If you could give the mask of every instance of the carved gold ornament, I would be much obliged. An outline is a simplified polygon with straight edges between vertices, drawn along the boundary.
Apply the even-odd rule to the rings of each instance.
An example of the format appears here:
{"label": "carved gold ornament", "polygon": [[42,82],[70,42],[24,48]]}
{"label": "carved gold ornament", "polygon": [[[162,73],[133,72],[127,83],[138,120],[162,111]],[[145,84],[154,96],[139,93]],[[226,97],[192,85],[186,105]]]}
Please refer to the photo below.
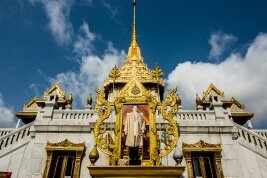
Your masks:
{"label": "carved gold ornament", "polygon": [[156,67],[152,70],[151,74],[152,72],[153,79],[154,77],[157,81],[158,80],[163,76],[163,72],[159,67],[157,64]]}
{"label": "carved gold ornament", "polygon": [[108,118],[110,114],[111,110],[111,106],[109,102],[105,99],[105,92],[97,88],[96,91],[97,92],[96,103],[95,111],[98,115],[99,118],[97,120],[95,125],[94,132],[95,141],[99,149],[105,153],[105,154],[112,155],[112,152],[110,151],[108,143],[104,133],[105,133],[106,129],[106,125],[104,124],[104,120]]}
{"label": "carved gold ornament", "polygon": [[139,88],[136,86],[134,86],[131,90],[131,92],[135,95],[139,94],[141,92]]}
{"label": "carved gold ornament", "polygon": [[178,124],[177,123],[173,118],[176,114],[178,111],[179,103],[180,99],[179,98],[176,94],[177,90],[177,88],[174,89],[169,91],[167,95],[166,100],[162,103],[160,111],[163,117],[163,119],[167,120],[169,122],[169,126],[167,126],[166,131],[169,137],[166,138],[164,149],[161,150],[160,155],[162,157],[168,155],[174,148],[178,140],[179,136]]}

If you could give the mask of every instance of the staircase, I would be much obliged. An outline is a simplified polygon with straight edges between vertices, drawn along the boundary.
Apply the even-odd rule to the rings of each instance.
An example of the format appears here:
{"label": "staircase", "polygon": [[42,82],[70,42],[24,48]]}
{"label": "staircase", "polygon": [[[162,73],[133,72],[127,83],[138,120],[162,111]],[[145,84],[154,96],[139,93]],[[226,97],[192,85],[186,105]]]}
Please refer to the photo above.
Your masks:
{"label": "staircase", "polygon": [[2,137],[0,137],[0,158],[7,152],[5,151],[10,151],[15,148],[13,147],[16,146],[22,145],[28,142],[30,138],[30,129],[33,124],[33,122],[24,126],[9,132],[5,134],[4,133]]}
{"label": "staircase", "polygon": [[250,130],[238,124],[234,123],[234,125],[238,130],[238,141],[240,144],[254,152],[258,153],[259,154],[267,159],[267,138],[262,136],[254,131],[255,130]]}

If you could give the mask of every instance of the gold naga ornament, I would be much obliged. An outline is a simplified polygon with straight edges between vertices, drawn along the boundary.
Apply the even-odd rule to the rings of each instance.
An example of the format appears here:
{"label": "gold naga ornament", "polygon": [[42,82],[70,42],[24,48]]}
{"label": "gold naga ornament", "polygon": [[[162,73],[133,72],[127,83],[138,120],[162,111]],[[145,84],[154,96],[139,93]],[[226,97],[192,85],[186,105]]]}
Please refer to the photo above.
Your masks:
{"label": "gold naga ornament", "polygon": [[102,122],[104,122],[104,120],[108,118],[111,112],[111,106],[109,102],[105,99],[105,92],[97,88],[96,91],[97,92],[96,103],[95,111],[98,115],[99,118],[97,119],[94,130],[94,136],[96,144],[101,151],[108,155],[112,155],[112,152],[109,150],[108,145],[106,138],[105,136],[104,138],[104,133],[106,130],[106,125]]}
{"label": "gold naga ornament", "polygon": [[178,140],[179,136],[179,132],[178,123],[172,118],[175,116],[179,109],[179,104],[180,106],[181,102],[180,98],[176,95],[177,89],[176,87],[168,92],[166,99],[162,104],[160,110],[161,113],[163,117],[163,119],[167,120],[170,124],[166,129],[167,134],[172,137],[167,138],[166,141],[164,150],[161,151],[160,154],[161,157],[168,155],[174,148]]}

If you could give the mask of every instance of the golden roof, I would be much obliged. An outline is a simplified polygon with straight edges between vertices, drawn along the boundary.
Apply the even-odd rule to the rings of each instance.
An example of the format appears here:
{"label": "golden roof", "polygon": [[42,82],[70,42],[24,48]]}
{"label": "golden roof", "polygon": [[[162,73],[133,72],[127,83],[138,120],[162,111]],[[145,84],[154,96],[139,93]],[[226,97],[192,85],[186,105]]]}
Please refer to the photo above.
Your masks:
{"label": "golden roof", "polygon": [[220,90],[212,83],[211,83],[206,91],[203,93],[205,97],[208,97],[213,94],[223,97],[224,97],[224,92]]}
{"label": "golden roof", "polygon": [[233,97],[232,96],[231,100],[233,103],[230,108],[232,111],[244,111],[245,109],[245,105],[240,103],[241,102],[239,102]]}
{"label": "golden roof", "polygon": [[[119,69],[115,66],[111,71],[108,78],[104,83],[104,87],[108,87],[111,83],[126,83],[130,81],[134,77],[135,77],[142,83],[157,83],[162,86],[164,86],[164,81],[160,78],[164,75],[163,74],[161,70],[158,66],[153,70],[151,71],[144,62],[142,57],[141,55],[141,51],[139,47],[137,39],[136,24],[136,1],[133,1],[133,21],[132,34],[130,46],[128,52],[128,54],[121,68]],[[155,70],[160,70],[162,74],[158,76],[153,75],[153,71],[155,74]]]}
{"label": "golden roof", "polygon": [[37,96],[35,96],[35,97],[31,99],[28,103],[24,104],[23,109],[24,111],[29,110],[38,110],[38,106],[36,102],[37,101],[39,100]]}
{"label": "golden roof", "polygon": [[51,94],[55,94],[61,97],[64,97],[65,96],[65,92],[59,84],[60,83],[55,83],[50,87],[52,88],[50,88],[44,92],[44,96],[47,96]]}

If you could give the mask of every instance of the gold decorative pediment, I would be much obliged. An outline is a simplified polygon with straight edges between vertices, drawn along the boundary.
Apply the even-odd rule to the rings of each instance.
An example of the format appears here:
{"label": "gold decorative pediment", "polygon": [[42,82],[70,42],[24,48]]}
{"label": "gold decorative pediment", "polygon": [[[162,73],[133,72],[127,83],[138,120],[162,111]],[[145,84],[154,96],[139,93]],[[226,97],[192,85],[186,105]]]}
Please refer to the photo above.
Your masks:
{"label": "gold decorative pediment", "polygon": [[184,151],[212,151],[221,150],[221,144],[213,144],[207,143],[202,140],[201,140],[198,142],[193,144],[189,144],[183,143],[182,146]]}
{"label": "gold decorative pediment", "polygon": [[230,110],[239,111],[244,111],[245,110],[245,106],[239,102],[233,97],[232,96],[231,100],[233,103],[230,108]]}
{"label": "gold decorative pediment", "polygon": [[38,110],[38,106],[36,102],[37,101],[39,100],[37,96],[36,95],[33,99],[28,102],[29,103],[24,104],[23,109],[23,111],[30,110]]}
{"label": "gold decorative pediment", "polygon": [[65,96],[65,92],[59,84],[60,83],[54,83],[51,88],[44,92],[44,96],[47,96],[53,94],[57,95],[61,97],[64,97]]}
{"label": "gold decorative pediment", "polygon": [[46,150],[77,150],[81,149],[83,150],[85,146],[85,142],[81,143],[76,143],[78,144],[68,141],[70,140],[66,139],[62,141],[57,143],[53,143],[47,142]]}
{"label": "gold decorative pediment", "polygon": [[208,88],[204,93],[204,96],[207,97],[214,94],[217,95],[222,96],[220,97],[224,97],[224,92],[220,90],[212,83],[211,83]]}
{"label": "gold decorative pediment", "polygon": [[122,97],[135,98],[145,99],[147,97],[154,97],[143,85],[138,79],[134,78],[124,86],[122,90],[119,92],[118,97]]}

